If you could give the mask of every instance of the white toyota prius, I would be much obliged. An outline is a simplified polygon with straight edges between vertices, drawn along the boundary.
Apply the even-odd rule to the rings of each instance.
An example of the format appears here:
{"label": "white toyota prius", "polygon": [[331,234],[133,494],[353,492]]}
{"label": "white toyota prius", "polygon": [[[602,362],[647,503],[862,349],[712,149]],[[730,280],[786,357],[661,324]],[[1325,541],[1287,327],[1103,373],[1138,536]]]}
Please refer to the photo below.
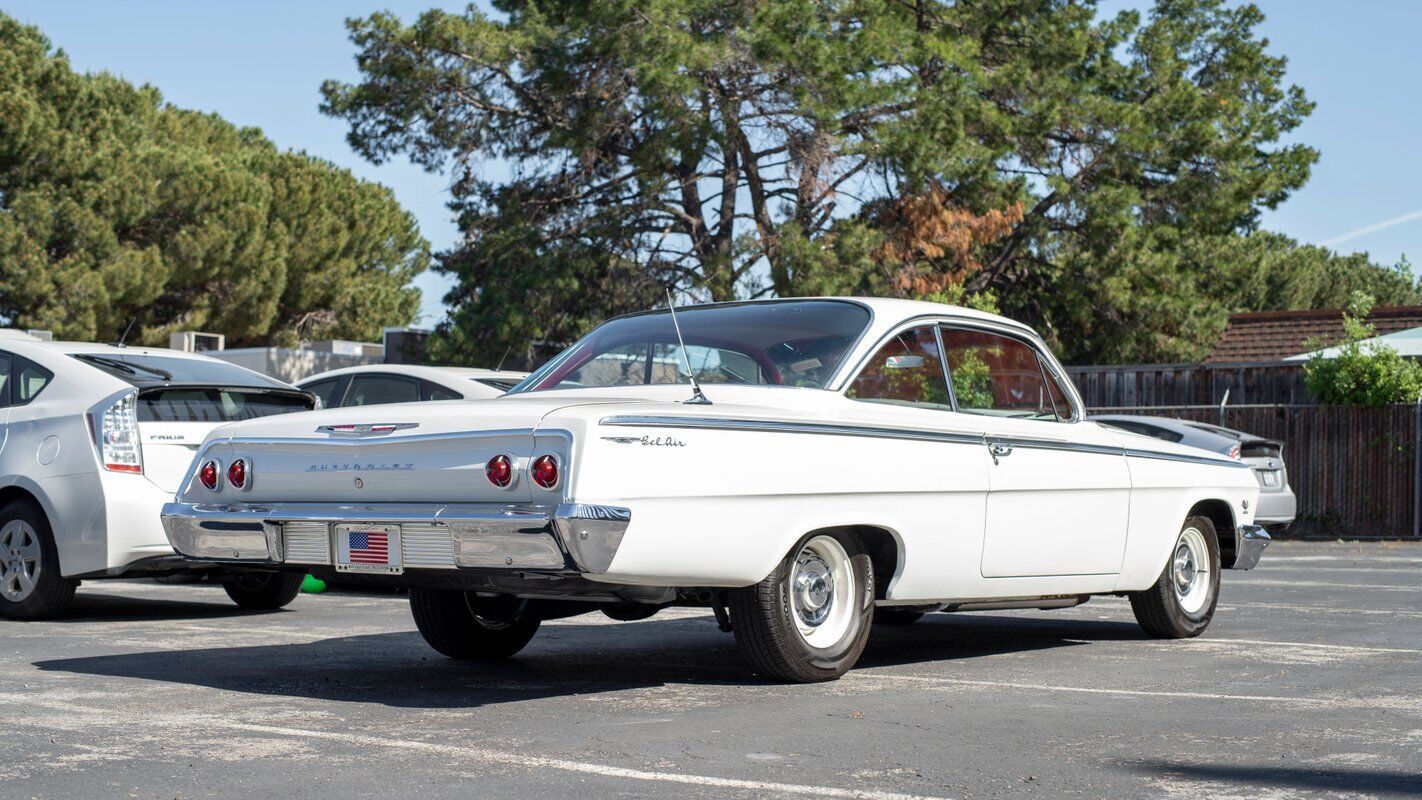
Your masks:
{"label": "white toyota prius", "polygon": [[[312,409],[312,395],[242,367],[205,356],[164,349],[42,341],[18,332],[0,332],[0,615],[17,620],[56,617],[68,608],[80,580],[193,572],[195,564],[178,559],[165,535],[158,514],[182,481],[198,447],[210,430],[223,423]],[[227,571],[217,575],[235,602],[246,608],[276,608],[291,601],[299,589],[301,574]],[[241,482],[240,474],[226,479]]]}

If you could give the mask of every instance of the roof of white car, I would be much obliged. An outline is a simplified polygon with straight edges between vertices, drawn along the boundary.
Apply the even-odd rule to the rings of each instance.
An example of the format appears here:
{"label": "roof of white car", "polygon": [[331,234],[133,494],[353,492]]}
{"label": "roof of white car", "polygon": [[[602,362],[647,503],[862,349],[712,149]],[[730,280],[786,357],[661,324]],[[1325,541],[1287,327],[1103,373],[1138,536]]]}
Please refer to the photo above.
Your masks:
{"label": "roof of white car", "polygon": [[307,383],[319,379],[344,375],[373,372],[404,375],[437,380],[452,377],[464,379],[499,379],[522,380],[528,373],[516,371],[400,364],[373,364],[340,368],[312,375],[302,379],[300,383]]}
{"label": "roof of white car", "polygon": [[111,344],[74,341],[46,341],[31,337],[27,338],[6,338],[7,344],[22,344],[34,346],[65,354],[76,353],[94,353],[137,354],[200,360],[217,360],[204,353],[186,352],[168,348],[127,345],[122,346]]}

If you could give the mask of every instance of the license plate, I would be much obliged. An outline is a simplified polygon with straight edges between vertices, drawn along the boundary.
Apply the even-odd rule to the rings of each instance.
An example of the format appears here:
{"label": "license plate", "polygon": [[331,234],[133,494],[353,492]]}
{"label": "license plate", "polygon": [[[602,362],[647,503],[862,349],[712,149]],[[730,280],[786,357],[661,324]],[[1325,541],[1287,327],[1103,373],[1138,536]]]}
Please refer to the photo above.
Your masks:
{"label": "license plate", "polygon": [[334,527],[337,548],[336,571],[343,572],[399,575],[403,573],[400,542],[401,531],[398,525],[360,525],[342,524]]}
{"label": "license plate", "polygon": [[1261,482],[1264,487],[1276,488],[1280,486],[1280,473],[1275,471],[1260,472],[1261,478]]}

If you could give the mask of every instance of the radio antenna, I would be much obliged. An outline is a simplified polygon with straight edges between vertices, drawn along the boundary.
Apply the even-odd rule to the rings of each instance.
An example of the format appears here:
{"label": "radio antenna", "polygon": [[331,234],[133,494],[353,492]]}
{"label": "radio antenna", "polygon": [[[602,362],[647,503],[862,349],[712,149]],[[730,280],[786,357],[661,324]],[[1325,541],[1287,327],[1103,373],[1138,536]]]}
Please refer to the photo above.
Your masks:
{"label": "radio antenna", "polygon": [[130,320],[120,337],[118,341],[113,344],[117,347],[125,347],[127,338],[137,320],[137,316],[133,316]]}
{"label": "radio antenna", "polygon": [[670,290],[666,288],[666,294],[671,317],[678,340],[680,352],[688,373],[693,392],[692,397],[684,402],[684,404],[695,405],[712,405],[702,390],[692,367],[676,314],[675,307]]}

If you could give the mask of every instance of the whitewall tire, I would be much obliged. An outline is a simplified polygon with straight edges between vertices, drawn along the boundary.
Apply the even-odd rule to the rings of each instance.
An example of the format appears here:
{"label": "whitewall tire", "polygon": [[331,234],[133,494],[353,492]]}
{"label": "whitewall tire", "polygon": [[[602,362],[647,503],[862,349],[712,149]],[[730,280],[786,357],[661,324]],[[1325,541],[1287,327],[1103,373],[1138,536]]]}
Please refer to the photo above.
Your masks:
{"label": "whitewall tire", "polygon": [[759,672],[782,681],[814,682],[836,679],[852,668],[863,652],[873,617],[875,588],[871,561],[853,537],[842,533],[815,533],[798,542],[770,575],[757,584],[729,593],[730,615],[738,646]]}
{"label": "whitewall tire", "polygon": [[1208,627],[1217,604],[1220,572],[1220,557],[1217,534],[1213,523],[1208,517],[1192,516],[1186,520],[1177,537],[1166,566],[1155,584],[1147,590],[1128,594],[1137,621],[1147,633],[1160,638],[1187,638],[1197,636]]}

